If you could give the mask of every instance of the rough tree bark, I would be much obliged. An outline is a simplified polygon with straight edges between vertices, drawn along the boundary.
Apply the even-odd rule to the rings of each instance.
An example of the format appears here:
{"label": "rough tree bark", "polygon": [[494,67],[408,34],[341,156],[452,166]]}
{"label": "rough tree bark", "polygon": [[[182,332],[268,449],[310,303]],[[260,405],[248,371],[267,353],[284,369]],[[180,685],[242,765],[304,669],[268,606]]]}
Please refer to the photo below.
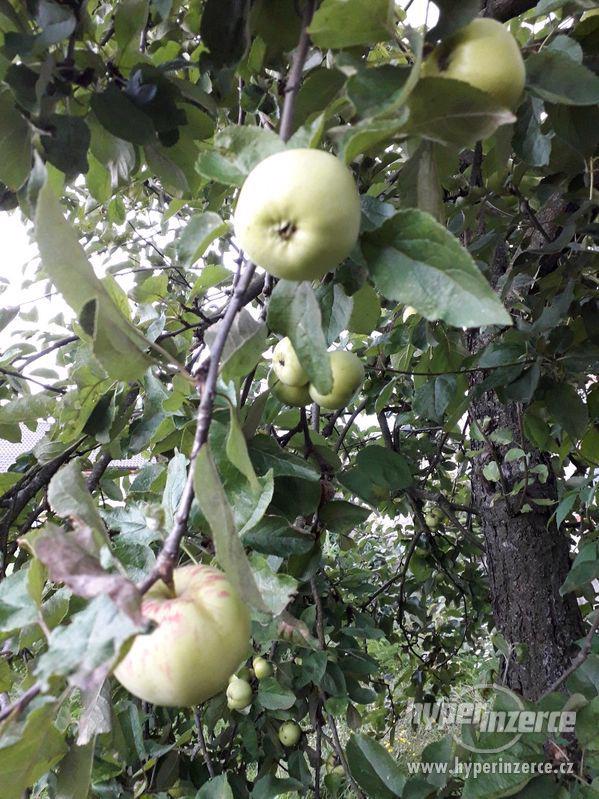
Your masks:
{"label": "rough tree bark", "polygon": [[[560,531],[551,519],[555,507],[536,506],[530,499],[557,499],[556,484],[549,461],[542,453],[528,446],[522,435],[522,408],[519,402],[500,403],[494,390],[473,398],[470,408],[471,419],[482,431],[486,441],[473,444],[479,451],[472,465],[472,503],[480,515],[485,544],[492,605],[496,626],[510,645],[525,644],[526,650],[521,660],[513,656],[507,666],[507,685],[527,698],[535,700],[562,674],[576,650],[574,642],[584,635],[582,619],[574,594],[560,595],[559,590],[570,568],[570,543],[568,535]],[[525,450],[530,457],[529,470],[542,463],[547,467],[549,476],[545,485],[536,481],[525,488],[526,496],[506,497],[522,476],[515,461],[505,464],[504,457],[508,449],[516,445]],[[508,247],[503,243],[498,246],[493,259],[491,281],[496,284],[508,266]],[[467,337],[470,351],[478,352],[488,343],[490,336],[483,331],[474,331]],[[505,427],[512,433],[513,444],[496,446],[489,439],[490,432]],[[483,473],[484,467],[494,459],[499,466],[503,483],[488,482]],[[475,372],[471,379],[471,392],[475,390],[483,375]],[[521,508],[525,501],[533,508],[532,512],[522,513]]]}

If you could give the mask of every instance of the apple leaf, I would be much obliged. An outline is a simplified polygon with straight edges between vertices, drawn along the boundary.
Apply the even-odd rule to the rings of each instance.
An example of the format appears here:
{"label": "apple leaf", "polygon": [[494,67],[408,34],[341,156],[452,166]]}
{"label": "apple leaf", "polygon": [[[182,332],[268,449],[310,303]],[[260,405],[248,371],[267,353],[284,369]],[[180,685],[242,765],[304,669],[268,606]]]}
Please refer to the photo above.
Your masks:
{"label": "apple leaf", "polygon": [[52,281],[67,303],[80,318],[80,322],[85,331],[92,336],[94,353],[102,365],[112,377],[122,380],[137,380],[153,361],[144,352],[150,345],[143,335],[124,317],[102,281],[97,278],[75,231],[63,216],[61,206],[50,184],[47,180],[38,195],[35,222],[35,232],[43,266]]}
{"label": "apple leaf", "polygon": [[316,295],[320,305],[324,331],[327,343],[330,344],[336,340],[341,332],[347,328],[353,310],[353,299],[347,296],[341,284],[331,282],[317,287]]}
{"label": "apple leaf", "polygon": [[554,50],[546,49],[528,57],[526,61],[527,85],[532,92],[548,102],[566,105],[597,105],[599,101],[599,76],[595,75],[591,70],[561,52]]}
{"label": "apple leaf", "polygon": [[402,794],[406,778],[401,772],[396,760],[376,741],[370,736],[362,734],[350,736],[346,749],[351,773],[358,784],[365,792],[367,796],[378,799],[392,799]]}
{"label": "apple leaf", "polygon": [[29,124],[15,107],[14,99],[8,90],[0,91],[0,151],[2,155],[0,162],[0,180],[10,189],[14,191],[20,188],[25,181],[31,170],[32,153],[31,132]]}
{"label": "apple leaf", "polygon": [[191,266],[202,256],[212,241],[221,236],[227,231],[228,227],[218,214],[209,211],[193,216],[188,222],[177,241],[176,248],[178,257],[184,266]]}
{"label": "apple leaf", "polygon": [[214,463],[209,444],[205,444],[200,450],[194,464],[194,490],[197,501],[211,529],[218,562],[242,599],[260,612],[270,613],[259,591],[247,557],[234,523],[233,513]]}
{"label": "apple leaf", "polygon": [[[267,345],[266,325],[252,317],[248,310],[244,308],[236,317],[230,330],[224,347],[221,359],[221,373],[223,380],[228,381],[248,375],[260,359]],[[211,348],[223,323],[222,320],[205,332],[205,341]]]}
{"label": "apple leaf", "polygon": [[458,3],[453,0],[436,0],[435,4],[438,8],[440,12],[439,20],[435,26],[429,30],[426,37],[428,41],[433,43],[445,39],[457,30],[463,27],[471,21],[480,12],[480,0],[462,0]]}
{"label": "apple leaf", "polygon": [[332,374],[327,349],[327,343],[323,331],[321,310],[313,289],[310,283],[280,280],[271,295],[268,311],[268,324],[272,330],[288,337],[310,381],[321,394],[328,394],[332,389]]}
{"label": "apple leaf", "polygon": [[22,796],[25,791],[62,759],[68,748],[63,734],[54,725],[57,715],[56,702],[47,702],[29,713],[24,721],[10,718],[0,726],[0,799],[13,799],[18,796]]}
{"label": "apple leaf", "polygon": [[56,785],[56,795],[62,799],[86,799],[89,793],[94,755],[94,742],[90,741],[84,745],[72,745],[66,756],[61,762],[57,770]]}
{"label": "apple leaf", "polygon": [[225,128],[216,134],[212,150],[201,152],[196,163],[196,169],[202,176],[226,185],[241,186],[245,178],[256,165],[267,157],[285,149],[285,145],[277,135],[269,130],[253,126],[236,126],[232,125]]}
{"label": "apple leaf", "polygon": [[74,594],[87,598],[106,594],[137,625],[141,626],[143,622],[141,614],[141,596],[135,585],[121,574],[112,574],[106,571],[90,548],[91,535],[89,529],[82,527],[67,533],[54,525],[47,523],[42,534],[35,538],[33,549],[37,558],[47,567],[50,578],[55,582],[66,584]]}
{"label": "apple leaf", "polygon": [[197,794],[196,799],[234,799],[226,774],[222,774],[211,779],[204,783]]}
{"label": "apple leaf", "polygon": [[392,0],[324,0],[314,15],[308,31],[313,42],[317,47],[324,48],[339,49],[386,40],[393,35],[393,25],[394,5]]}
{"label": "apple leaf", "polygon": [[230,423],[226,446],[226,450],[227,456],[231,462],[246,478],[253,490],[258,493],[261,488],[248,453],[247,443],[239,422],[237,410],[232,404],[230,407]]}
{"label": "apple leaf", "polygon": [[485,325],[511,325],[511,318],[477,267],[468,251],[462,247],[454,236],[428,214],[416,209],[407,209],[399,212],[376,230],[363,236],[363,250],[376,286],[385,297],[414,307],[418,313],[430,320],[442,319],[449,324],[461,327],[473,327]]}
{"label": "apple leaf", "polygon": [[404,129],[408,133],[447,145],[472,146],[480,139],[486,138],[493,134],[498,127],[516,121],[513,113],[499,104],[488,94],[464,82],[442,77],[428,77],[420,80],[410,96],[409,105],[410,114]]}
{"label": "apple leaf", "polygon": [[75,459],[58,470],[49,483],[48,494],[48,501],[53,511],[60,516],[72,519],[79,524],[83,523],[97,533],[100,545],[107,541],[105,526],[85,482],[81,472],[80,462]]}

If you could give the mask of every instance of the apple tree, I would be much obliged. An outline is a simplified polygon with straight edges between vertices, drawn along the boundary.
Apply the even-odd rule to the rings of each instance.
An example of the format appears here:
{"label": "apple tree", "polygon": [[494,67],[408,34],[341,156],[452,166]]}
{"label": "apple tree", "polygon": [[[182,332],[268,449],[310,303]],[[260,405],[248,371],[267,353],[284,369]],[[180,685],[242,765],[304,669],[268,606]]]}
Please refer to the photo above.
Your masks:
{"label": "apple tree", "polygon": [[[593,797],[599,784],[599,658],[597,469],[599,465],[597,146],[599,142],[599,16],[593,0],[438,0],[422,28],[411,24],[412,0],[103,0],[0,0],[0,209],[26,222],[39,255],[20,277],[24,303],[0,306],[0,436],[19,450],[0,478],[0,799],[237,799],[303,796],[425,799],[438,796]],[[184,678],[207,682],[237,650],[244,652],[235,673],[198,706],[155,705],[131,684],[132,694],[113,675],[142,641],[147,682],[165,680],[164,696],[193,695],[176,675],[181,639],[151,636],[170,622],[149,614],[158,592],[176,617],[177,570],[193,564],[223,571],[252,623],[246,646],[243,624],[207,622],[201,594],[191,599],[199,667]],[[482,684],[499,708],[505,688],[528,710],[577,712],[574,732],[541,729],[504,748],[501,733],[422,731],[404,720],[410,701],[434,703]],[[413,771],[411,764],[449,765],[456,759],[482,772]],[[499,751],[511,773],[490,773]],[[34,431],[34,446],[19,443]]]}

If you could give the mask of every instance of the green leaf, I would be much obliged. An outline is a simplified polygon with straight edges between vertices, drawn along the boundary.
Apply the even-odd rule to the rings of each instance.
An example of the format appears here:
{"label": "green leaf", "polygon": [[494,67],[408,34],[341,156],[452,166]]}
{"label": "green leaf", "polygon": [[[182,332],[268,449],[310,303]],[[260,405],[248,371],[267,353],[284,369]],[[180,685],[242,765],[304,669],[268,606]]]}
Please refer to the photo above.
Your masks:
{"label": "green leaf", "polygon": [[17,726],[9,719],[0,725],[0,799],[15,799],[60,761],[68,749],[63,735],[54,725],[57,710],[55,703],[50,703],[31,711],[24,722],[17,722]]}
{"label": "green leaf", "polygon": [[448,37],[457,30],[465,26],[479,13],[480,6],[479,0],[461,0],[460,4],[452,0],[437,0],[435,4],[439,8],[440,14],[438,22],[427,34],[427,40],[434,43]]}
{"label": "green leaf", "polygon": [[196,799],[235,799],[228,782],[226,774],[222,774],[209,780],[203,784],[201,788],[197,794]]}
{"label": "green leaf", "polygon": [[338,478],[342,485],[370,504],[375,505],[382,500],[388,499],[390,495],[398,493],[411,485],[412,481],[412,474],[408,463],[404,457],[398,453],[375,445],[370,445],[361,450],[357,456],[355,466],[342,473]]}
{"label": "green leaf", "polygon": [[7,425],[14,422],[19,423],[28,423],[47,418],[52,417],[56,410],[57,403],[55,398],[41,394],[19,397],[0,406],[0,417],[3,425]]}
{"label": "green leaf", "polygon": [[589,417],[587,408],[574,386],[568,383],[558,383],[549,387],[544,399],[548,411],[563,430],[575,441],[583,435],[587,426]]}
{"label": "green leaf", "polygon": [[29,175],[32,165],[32,153],[31,132],[29,124],[16,108],[14,98],[10,91],[6,89],[0,92],[0,151],[2,155],[0,162],[0,181],[14,191],[21,187]]}
{"label": "green leaf", "polygon": [[65,517],[87,525],[98,534],[100,543],[107,541],[105,526],[85,482],[81,472],[80,462],[76,459],[60,468],[49,483],[48,492],[48,500],[51,507],[59,516]]}
{"label": "green leaf", "polygon": [[43,682],[56,675],[67,677],[71,684],[87,691],[102,684],[115,664],[123,646],[132,636],[141,632],[143,627],[133,622],[130,615],[125,613],[106,595],[100,595],[95,597],[80,611],[71,616],[69,625],[56,627],[51,631],[48,641],[48,649],[39,658],[34,672]]}
{"label": "green leaf", "polygon": [[205,252],[209,245],[227,231],[228,226],[218,214],[209,211],[194,216],[188,221],[182,233],[178,236],[176,244],[177,255],[184,266],[192,266]]}
{"label": "green leaf", "polygon": [[392,0],[324,0],[314,15],[308,31],[313,42],[317,47],[324,48],[338,49],[388,40],[393,32],[393,20],[394,8]]}
{"label": "green leaf", "polygon": [[540,52],[531,54],[526,60],[527,86],[536,95],[549,102],[565,105],[596,105],[599,101],[599,76],[595,75],[591,70],[559,51],[546,48]]}
{"label": "green leaf", "polygon": [[93,95],[90,102],[93,110],[98,120],[107,131],[119,138],[134,144],[147,144],[155,140],[155,129],[151,118],[144,112],[123,92],[114,85],[110,85],[104,92]]}
{"label": "green leaf", "polygon": [[515,118],[512,112],[499,105],[491,96],[464,82],[446,78],[430,77],[420,80],[410,96],[409,105],[410,115],[405,127],[408,133],[448,145],[473,146],[477,140],[489,137],[499,126],[514,122]]}
{"label": "green leaf", "polygon": [[257,435],[249,443],[248,448],[253,465],[259,474],[263,474],[272,469],[275,477],[294,477],[309,481],[318,481],[320,477],[318,470],[312,465],[303,459],[279,446],[269,435]]}
{"label": "green leaf", "polygon": [[[236,317],[230,329],[222,354],[220,365],[222,378],[226,382],[248,375],[260,359],[267,346],[267,331],[264,323],[253,318],[247,309],[243,308]],[[222,320],[205,332],[205,340],[209,347],[212,347],[221,329],[224,320]]]}
{"label": "green leaf", "polygon": [[338,534],[345,534],[362,525],[371,514],[371,510],[343,500],[334,500],[325,504],[319,511],[319,518],[326,528]]}
{"label": "green leaf", "polygon": [[396,133],[402,128],[407,117],[407,110],[403,108],[396,119],[365,120],[346,128],[332,130],[335,132],[342,132],[339,142],[339,153],[345,163],[349,164],[360,154],[368,151],[391,140]]}
{"label": "green leaf", "polygon": [[280,557],[288,557],[295,554],[304,554],[310,551],[314,544],[313,538],[307,533],[302,533],[292,528],[286,519],[276,516],[266,516],[257,525],[243,535],[243,544],[258,552],[269,555],[276,555]]}
{"label": "green leaf", "polygon": [[397,108],[402,102],[405,95],[405,88],[411,73],[410,68],[403,66],[394,66],[386,64],[377,68],[369,68],[359,69],[347,82],[347,95],[355,107],[358,115],[363,118],[368,118]]}
{"label": "green leaf", "polygon": [[269,612],[261,596],[234,522],[233,514],[212,457],[209,445],[204,443],[197,456],[194,467],[194,489],[196,498],[211,530],[217,558],[225,573],[243,600],[261,612]]}
{"label": "green leaf", "polygon": [[203,56],[202,61],[206,60],[216,68],[229,67],[235,66],[244,55],[249,44],[249,33],[248,18],[250,6],[248,0],[206,0],[201,18],[200,36],[203,43],[209,50],[209,56]]}
{"label": "green leaf", "polygon": [[296,697],[292,690],[283,688],[273,676],[259,681],[258,699],[263,708],[267,710],[289,710],[295,703]]}
{"label": "green leaf", "polygon": [[49,135],[42,137],[43,145],[47,160],[68,177],[72,177],[88,171],[88,162],[87,157],[91,136],[89,128],[85,121],[81,117],[55,114],[48,116],[47,122]]}
{"label": "green leaf", "polygon": [[564,582],[560,589],[560,594],[564,595],[572,591],[584,589],[590,583],[599,577],[599,545],[594,540],[583,545],[578,553]]}
{"label": "green leaf", "polygon": [[260,486],[253,466],[248,453],[247,443],[239,422],[237,410],[232,404],[230,407],[230,423],[228,437],[227,435],[226,450],[227,456],[231,462],[247,479],[253,491],[260,492]]}
{"label": "green leaf", "polygon": [[370,799],[390,799],[401,796],[406,780],[393,757],[375,740],[364,734],[351,735],[346,748],[347,758],[352,776]]}
{"label": "green leaf", "polygon": [[140,37],[146,25],[148,17],[148,0],[120,0],[114,15],[114,20],[115,38],[118,45],[121,57],[128,50],[138,51],[140,42]]}
{"label": "green leaf", "polygon": [[321,310],[314,292],[310,283],[280,280],[271,295],[268,311],[268,324],[272,330],[288,337],[310,381],[320,393],[325,394],[332,390],[332,374],[327,349],[327,343],[324,335]]}
{"label": "green leaf", "polygon": [[20,629],[36,622],[38,618],[38,609],[29,592],[29,568],[23,568],[5,577],[0,583],[0,632],[6,633]]}
{"label": "green leaf", "polygon": [[327,343],[330,344],[336,340],[341,332],[347,328],[353,308],[353,299],[347,296],[341,284],[331,282],[320,286],[316,290],[316,296],[320,306],[323,330]]}
{"label": "green leaf", "polygon": [[443,417],[444,413],[456,392],[456,375],[443,375],[426,382],[417,389],[414,395],[413,402],[414,411],[425,418],[434,421],[440,421]]}
{"label": "green leaf", "polygon": [[69,751],[60,764],[56,776],[56,799],[88,799],[91,782],[94,751],[95,743],[91,742],[83,746],[72,745]]}
{"label": "green leaf", "polygon": [[78,314],[83,314],[93,325],[93,349],[98,359],[110,375],[121,380],[137,380],[152,362],[144,351],[150,344],[141,333],[124,318],[103,284],[96,276],[73,229],[63,216],[60,204],[47,180],[38,196],[35,221],[35,232],[44,269],[69,306]]}
{"label": "green leaf", "polygon": [[471,327],[496,324],[511,325],[511,318],[476,266],[471,256],[448,231],[428,214],[414,208],[399,212],[375,231],[364,236],[363,250],[376,286],[385,297],[414,307],[418,313],[430,320],[442,319],[449,324],[462,327]]}

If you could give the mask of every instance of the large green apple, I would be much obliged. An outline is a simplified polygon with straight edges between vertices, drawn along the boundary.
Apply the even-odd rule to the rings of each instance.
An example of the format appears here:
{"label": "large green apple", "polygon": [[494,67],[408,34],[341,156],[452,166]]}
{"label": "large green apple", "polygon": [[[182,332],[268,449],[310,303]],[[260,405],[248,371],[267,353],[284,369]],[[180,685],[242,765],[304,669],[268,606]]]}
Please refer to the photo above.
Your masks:
{"label": "large green apple", "polygon": [[445,77],[465,82],[491,95],[505,107],[513,109],[517,106],[525,84],[525,68],[518,44],[507,28],[492,18],[476,18],[437,46],[425,61],[422,71],[423,77]]}
{"label": "large green apple", "polygon": [[167,706],[188,706],[197,705],[223,690],[227,685],[229,677],[247,655],[250,636],[250,620],[247,606],[241,601],[224,575],[216,569],[202,565],[189,565],[174,570],[174,597],[163,582],[156,583],[145,596],[142,605],[142,613],[158,625],[150,634],[136,636],[130,649],[114,672],[117,679],[134,695],[153,704]]}
{"label": "large green apple", "polygon": [[317,279],[336,267],[349,255],[357,240],[360,224],[360,205],[358,192],[352,174],[339,159],[324,151],[312,149],[288,149],[268,157],[258,164],[249,174],[240,191],[234,218],[234,229],[238,242],[250,259],[272,274],[280,278],[297,281]]}
{"label": "large green apple", "polygon": [[298,724],[292,721],[284,722],[279,729],[279,739],[285,747],[291,747],[297,744],[301,736],[301,729]]}
{"label": "large green apple", "polygon": [[283,403],[295,407],[303,407],[311,403],[311,398],[308,385],[298,386],[290,386],[278,380],[273,370],[268,375],[268,384],[276,398]]}
{"label": "large green apple", "polygon": [[272,366],[274,372],[277,378],[283,383],[289,386],[305,386],[308,382],[308,376],[302,366],[288,337],[285,337],[277,343],[273,351]]}
{"label": "large green apple", "polygon": [[364,380],[364,367],[356,354],[349,351],[340,350],[330,353],[330,362],[333,379],[333,387],[330,393],[324,395],[319,393],[312,384],[309,388],[311,399],[320,406],[330,410],[338,410],[347,405]]}

